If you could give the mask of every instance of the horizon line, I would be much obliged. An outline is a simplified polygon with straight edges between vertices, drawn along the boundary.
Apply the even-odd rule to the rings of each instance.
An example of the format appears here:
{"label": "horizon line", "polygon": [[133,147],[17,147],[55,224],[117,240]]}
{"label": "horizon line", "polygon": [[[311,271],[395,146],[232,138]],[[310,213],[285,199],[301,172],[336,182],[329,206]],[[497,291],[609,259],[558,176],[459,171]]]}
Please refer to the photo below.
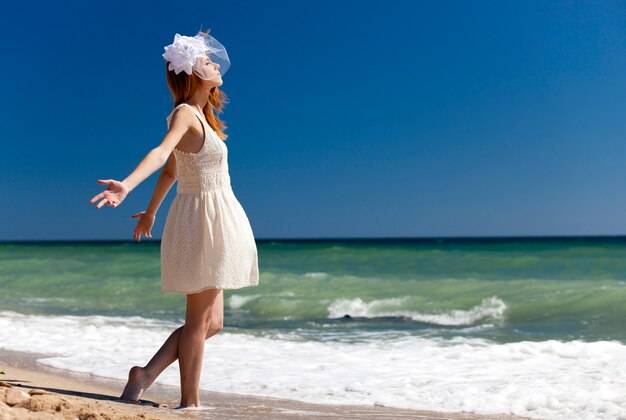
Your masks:
{"label": "horizon line", "polygon": [[[301,242],[305,241],[309,242],[316,241],[320,242],[329,241],[424,241],[451,240],[525,240],[529,239],[540,240],[547,240],[588,239],[626,239],[626,234],[597,234],[577,235],[574,234],[570,235],[495,235],[473,236],[420,236],[358,237],[323,237],[301,238],[255,238],[255,242]],[[36,239],[34,240],[0,240],[0,244],[23,243],[117,243],[138,242],[133,239]],[[162,239],[146,239],[140,241],[150,243],[160,243]]]}

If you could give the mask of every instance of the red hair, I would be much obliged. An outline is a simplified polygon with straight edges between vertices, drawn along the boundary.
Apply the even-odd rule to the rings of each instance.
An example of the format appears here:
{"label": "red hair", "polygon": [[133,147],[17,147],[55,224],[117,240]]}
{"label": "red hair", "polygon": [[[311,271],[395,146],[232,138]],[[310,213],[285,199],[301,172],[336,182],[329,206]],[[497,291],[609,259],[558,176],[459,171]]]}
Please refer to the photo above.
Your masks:
{"label": "red hair", "polygon": [[[195,93],[197,89],[203,89],[202,81],[194,72],[190,76],[182,70],[178,75],[172,70],[168,70],[168,66],[169,62],[166,61],[167,84],[171,93],[174,98],[174,108],[187,100]],[[208,101],[203,110],[206,120],[213,129],[222,140],[226,140],[228,135],[223,132],[227,127],[225,123],[218,118],[216,114],[222,113],[222,108],[228,101],[227,95],[217,87],[213,87],[210,92]]]}

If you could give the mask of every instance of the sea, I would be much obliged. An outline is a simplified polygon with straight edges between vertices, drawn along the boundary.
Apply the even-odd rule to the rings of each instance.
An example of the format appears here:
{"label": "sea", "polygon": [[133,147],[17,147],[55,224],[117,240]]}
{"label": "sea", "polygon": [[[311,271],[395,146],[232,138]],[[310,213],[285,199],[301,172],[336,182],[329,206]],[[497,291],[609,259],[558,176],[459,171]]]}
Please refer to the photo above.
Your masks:
{"label": "sea", "polygon": [[[259,286],[224,291],[224,330],[206,341],[200,386],[205,390],[283,398],[326,404],[355,404],[483,414],[506,413],[540,419],[626,419],[626,237],[522,237],[514,238],[437,238],[258,240],[260,279]],[[58,368],[126,381],[130,366],[146,364],[173,330],[184,324],[186,295],[160,292],[160,241],[140,241],[57,242],[0,242],[0,349],[48,354],[38,362]],[[178,361],[163,372],[156,382],[179,387]]]}

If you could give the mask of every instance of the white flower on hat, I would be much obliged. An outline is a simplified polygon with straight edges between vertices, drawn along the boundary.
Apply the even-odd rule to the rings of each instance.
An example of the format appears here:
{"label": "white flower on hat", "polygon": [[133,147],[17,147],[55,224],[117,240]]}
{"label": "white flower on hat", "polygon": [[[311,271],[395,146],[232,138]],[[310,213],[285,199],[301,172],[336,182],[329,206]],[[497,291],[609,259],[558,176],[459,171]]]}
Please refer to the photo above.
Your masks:
{"label": "white flower on hat", "polygon": [[174,70],[177,75],[182,71],[185,71],[188,75],[192,75],[192,69],[196,62],[197,58],[206,55],[207,47],[202,38],[197,36],[193,37],[185,36],[176,33],[173,43],[164,47],[165,51],[163,58],[169,62],[168,70]]}

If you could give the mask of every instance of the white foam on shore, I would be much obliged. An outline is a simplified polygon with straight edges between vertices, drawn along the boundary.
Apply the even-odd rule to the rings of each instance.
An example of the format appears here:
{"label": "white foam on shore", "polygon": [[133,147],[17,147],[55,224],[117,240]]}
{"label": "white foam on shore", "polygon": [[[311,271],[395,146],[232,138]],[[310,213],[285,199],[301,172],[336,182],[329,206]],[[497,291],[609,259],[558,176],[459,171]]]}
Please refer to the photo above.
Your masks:
{"label": "white foam on shore", "polygon": [[[497,344],[481,339],[458,337],[448,341],[411,336],[389,340],[377,338],[360,343],[296,341],[230,333],[227,329],[206,342],[200,388],[213,391],[274,397],[329,404],[363,404],[442,411],[466,411],[478,413],[508,413],[539,419],[626,419],[626,346],[616,341],[583,342],[579,341],[561,342],[556,340]],[[125,380],[131,365],[144,365],[178,324],[136,317],[72,316],[38,316],[0,311],[0,347],[14,351],[56,353],[38,362],[54,367]],[[179,386],[178,362],[174,362],[158,379],[160,383]]]}
{"label": "white foam on shore", "polygon": [[502,319],[507,306],[503,301],[495,296],[483,299],[480,304],[468,310],[452,310],[440,313],[425,313],[396,309],[407,302],[410,297],[379,299],[365,303],[360,298],[350,299],[336,299],[328,306],[329,318],[337,318],[345,316],[373,318],[382,317],[402,317],[409,318],[415,321],[439,325],[454,326],[471,325],[485,318],[497,320]]}
{"label": "white foam on shore", "polygon": [[329,277],[329,276],[327,273],[323,272],[308,272],[303,275],[306,277],[316,279],[321,279]]}
{"label": "white foam on shore", "polygon": [[242,295],[234,294],[228,297],[227,306],[231,309],[239,309],[243,306],[250,301],[260,298],[263,295]]}

